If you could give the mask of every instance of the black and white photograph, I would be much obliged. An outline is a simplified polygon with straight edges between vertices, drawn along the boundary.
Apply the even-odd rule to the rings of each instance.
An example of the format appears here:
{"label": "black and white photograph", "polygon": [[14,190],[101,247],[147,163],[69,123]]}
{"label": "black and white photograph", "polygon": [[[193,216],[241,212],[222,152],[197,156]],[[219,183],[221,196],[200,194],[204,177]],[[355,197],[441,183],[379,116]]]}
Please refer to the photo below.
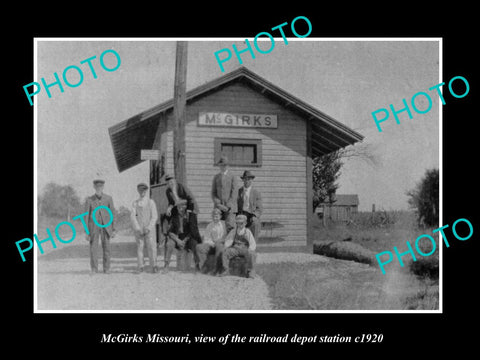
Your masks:
{"label": "black and white photograph", "polygon": [[4,22],[4,100],[2,173],[3,181],[4,276],[5,352],[28,356],[133,358],[161,356],[214,358],[247,357],[346,357],[349,352],[356,358],[397,354],[419,358],[436,357],[450,349],[471,352],[476,342],[475,322],[478,243],[476,107],[478,92],[473,6],[454,4],[400,4],[316,4],[313,9],[279,3],[260,12],[260,4],[197,4],[113,4],[54,8],[53,4],[29,5]]}
{"label": "black and white photograph", "polygon": [[[35,312],[126,312],[214,311],[269,312],[376,311],[437,312],[441,310],[441,264],[439,257],[440,213],[441,134],[440,113],[445,85],[441,89],[441,38],[350,39],[294,38],[285,39],[264,37],[249,40],[233,39],[36,39],[36,78],[42,80],[29,89],[36,107],[36,189]],[[458,78],[454,90],[460,95],[466,92]]]}

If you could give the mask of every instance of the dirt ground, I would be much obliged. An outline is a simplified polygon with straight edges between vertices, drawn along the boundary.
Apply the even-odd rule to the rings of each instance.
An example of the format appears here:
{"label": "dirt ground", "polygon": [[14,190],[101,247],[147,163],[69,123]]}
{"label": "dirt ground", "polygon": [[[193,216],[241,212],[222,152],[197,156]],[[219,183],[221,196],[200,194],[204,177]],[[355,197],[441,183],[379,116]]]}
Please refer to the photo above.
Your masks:
{"label": "dirt ground", "polygon": [[[88,243],[80,237],[69,244],[59,244],[57,249],[46,250],[46,253],[37,257],[37,310],[104,310],[109,311],[150,310],[270,310],[274,308],[269,293],[269,288],[262,277],[250,279],[231,276],[225,277],[217,277],[196,273],[175,271],[176,262],[172,262],[172,269],[168,274],[152,273],[148,265],[145,273],[135,274],[136,264],[136,246],[131,237],[118,235],[112,242],[111,273],[90,275]],[[323,280],[316,283],[317,293],[322,297],[327,296],[333,291],[347,293],[352,287],[352,279],[364,278],[377,280],[358,284],[355,296],[367,296],[368,292],[385,294],[393,299],[397,297],[398,285],[403,282],[409,286],[413,285],[409,279],[403,279],[379,276],[379,270],[369,265],[329,258],[323,256],[298,252],[264,251],[259,246],[257,260],[258,265],[280,264],[283,272],[289,273],[289,264],[317,264],[315,278]],[[158,265],[163,267],[163,252],[158,253]],[[102,269],[101,253],[99,255],[99,271]]]}
{"label": "dirt ground", "polygon": [[[69,244],[62,244],[37,257],[37,310],[203,310],[218,309],[233,310],[270,309],[267,286],[260,278],[250,279],[231,276],[221,278],[197,273],[176,271],[176,260],[174,255],[171,264],[171,271],[166,274],[152,272],[145,256],[146,271],[136,275],[136,246],[132,237],[117,235],[111,242],[111,274],[102,273],[101,251],[99,255],[99,273],[91,276],[88,243],[80,237]],[[163,253],[159,251],[157,264],[163,268]]]}

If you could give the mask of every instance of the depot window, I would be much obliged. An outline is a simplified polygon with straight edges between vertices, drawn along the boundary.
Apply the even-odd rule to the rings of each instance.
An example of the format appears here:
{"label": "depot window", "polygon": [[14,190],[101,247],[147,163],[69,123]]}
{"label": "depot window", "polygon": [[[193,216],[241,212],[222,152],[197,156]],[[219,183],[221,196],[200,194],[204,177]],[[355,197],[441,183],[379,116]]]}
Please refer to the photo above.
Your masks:
{"label": "depot window", "polygon": [[214,138],[214,163],[215,165],[223,154],[228,157],[230,166],[261,166],[262,160],[262,144],[260,139],[249,139],[227,138]]}

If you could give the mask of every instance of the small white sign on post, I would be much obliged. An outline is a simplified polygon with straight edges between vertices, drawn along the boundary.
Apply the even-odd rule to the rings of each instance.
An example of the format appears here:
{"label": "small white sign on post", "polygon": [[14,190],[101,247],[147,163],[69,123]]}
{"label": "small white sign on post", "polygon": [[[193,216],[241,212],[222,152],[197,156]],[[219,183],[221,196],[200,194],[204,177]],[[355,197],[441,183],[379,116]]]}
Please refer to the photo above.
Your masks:
{"label": "small white sign on post", "polygon": [[142,149],[141,152],[141,160],[160,160],[161,156],[161,151],[156,149]]}

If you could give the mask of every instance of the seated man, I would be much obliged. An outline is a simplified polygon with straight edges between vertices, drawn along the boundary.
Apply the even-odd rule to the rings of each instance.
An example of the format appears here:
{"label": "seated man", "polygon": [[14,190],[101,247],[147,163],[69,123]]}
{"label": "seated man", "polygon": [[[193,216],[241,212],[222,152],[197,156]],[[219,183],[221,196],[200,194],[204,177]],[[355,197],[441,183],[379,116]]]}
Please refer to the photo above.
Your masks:
{"label": "seated man", "polygon": [[185,200],[181,200],[174,206],[177,210],[171,213],[170,223],[165,242],[165,257],[164,255],[165,265],[162,272],[166,274],[169,270],[169,264],[174,247],[178,250],[184,250],[193,252],[195,264],[195,272],[199,266],[198,263],[198,256],[196,250],[197,244],[201,243],[201,239],[198,227],[196,216],[193,212],[187,210],[187,205]]}
{"label": "seated man", "polygon": [[219,260],[221,252],[223,249],[223,244],[225,240],[225,236],[227,235],[225,222],[221,220],[222,212],[219,208],[214,208],[212,212],[212,221],[207,226],[204,233],[203,243],[197,245],[197,252],[199,259],[199,266],[201,271],[205,273],[204,265],[207,259],[207,256],[211,254],[215,254],[214,268],[209,272],[213,273],[216,269],[216,265]]}
{"label": "seated man", "polygon": [[224,271],[219,275],[223,276],[230,275],[229,267],[229,263],[232,258],[239,256],[243,256],[247,262],[247,269],[248,277],[253,278],[255,277],[255,271],[254,269],[256,254],[255,255],[256,243],[252,233],[247,227],[246,229],[247,217],[244,215],[237,215],[235,219],[236,221],[236,227],[229,232],[225,240],[224,249],[222,255],[222,264]]}

